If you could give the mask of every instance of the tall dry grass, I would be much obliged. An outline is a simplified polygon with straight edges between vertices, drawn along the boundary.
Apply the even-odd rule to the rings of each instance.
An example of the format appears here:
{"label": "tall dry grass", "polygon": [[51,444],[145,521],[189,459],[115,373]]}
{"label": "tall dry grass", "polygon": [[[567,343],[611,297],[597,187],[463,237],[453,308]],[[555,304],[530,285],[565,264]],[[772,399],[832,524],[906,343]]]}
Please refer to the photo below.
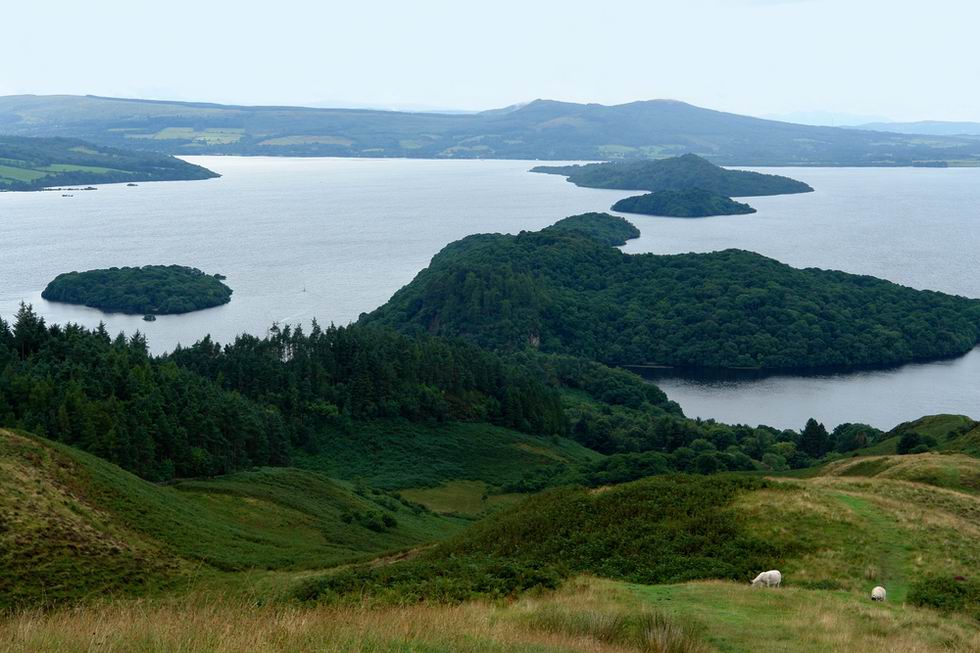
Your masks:
{"label": "tall dry grass", "polygon": [[[569,597],[571,607],[564,607],[559,599],[527,599],[514,605],[471,603],[454,606],[419,606],[395,608],[309,607],[290,605],[257,606],[248,602],[196,597],[184,602],[127,601],[45,613],[27,611],[0,621],[0,653],[224,653],[323,652],[336,653],[410,651],[465,653],[577,651],[596,653],[639,651],[646,653],[707,653],[707,648],[677,648],[677,644],[684,636],[681,630],[671,631],[669,622],[645,617],[632,620],[621,612],[586,612],[582,607],[589,600]],[[544,600],[551,620],[527,619],[527,615],[544,615]],[[599,626],[591,628],[581,626],[590,619]]]}

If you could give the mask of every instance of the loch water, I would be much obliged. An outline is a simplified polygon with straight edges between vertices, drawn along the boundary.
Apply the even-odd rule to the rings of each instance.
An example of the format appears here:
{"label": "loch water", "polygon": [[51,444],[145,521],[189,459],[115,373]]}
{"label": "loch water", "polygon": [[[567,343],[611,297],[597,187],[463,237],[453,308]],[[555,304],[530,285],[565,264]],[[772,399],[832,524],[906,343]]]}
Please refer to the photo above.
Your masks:
{"label": "loch water", "polygon": [[[226,343],[242,332],[264,335],[272,324],[347,323],[385,302],[394,291],[410,281],[444,245],[471,233],[537,230],[567,215],[606,209],[629,192],[578,188],[558,176],[527,173],[533,161],[187,157],[222,174],[221,179],[108,186],[63,197],[58,192],[0,193],[0,315],[9,320],[22,300],[29,303],[50,322],[74,322],[93,327],[104,321],[111,332],[145,332],[155,353],[210,336]],[[758,169],[799,178],[817,189],[813,193],[749,199],[757,214],[688,220],[629,215],[643,235],[622,248],[629,253],[707,251],[734,247],[756,251],[798,267],[821,267],[877,276],[910,286],[980,298],[980,169],[846,168]],[[893,369],[840,374],[753,376],[692,375],[667,369],[648,373],[690,416],[797,429],[811,415],[831,426],[844,421],[861,421],[884,427],[928,413],[957,412],[980,416],[980,349],[961,358]],[[160,317],[155,321],[45,301],[39,293],[60,272],[115,266],[175,263],[225,275],[235,294],[229,305],[185,315]]]}

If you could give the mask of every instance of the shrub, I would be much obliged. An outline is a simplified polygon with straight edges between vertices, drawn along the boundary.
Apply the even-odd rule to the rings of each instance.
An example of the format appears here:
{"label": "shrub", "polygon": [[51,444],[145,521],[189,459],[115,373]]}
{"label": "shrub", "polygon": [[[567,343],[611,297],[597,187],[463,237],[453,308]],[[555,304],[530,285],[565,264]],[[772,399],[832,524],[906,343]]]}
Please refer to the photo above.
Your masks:
{"label": "shrub", "polygon": [[530,589],[556,589],[565,576],[551,565],[543,562],[499,559],[484,554],[444,559],[419,559],[377,568],[362,566],[327,576],[312,579],[303,583],[295,590],[294,595],[299,600],[332,603],[353,603],[366,599],[374,603],[405,605],[421,602],[459,603],[476,597],[499,598],[513,596]]}
{"label": "shrub", "polygon": [[977,580],[944,576],[927,576],[920,579],[911,585],[908,597],[909,602],[915,605],[932,608],[945,612],[959,612],[967,614],[975,619],[980,620],[980,584]]}

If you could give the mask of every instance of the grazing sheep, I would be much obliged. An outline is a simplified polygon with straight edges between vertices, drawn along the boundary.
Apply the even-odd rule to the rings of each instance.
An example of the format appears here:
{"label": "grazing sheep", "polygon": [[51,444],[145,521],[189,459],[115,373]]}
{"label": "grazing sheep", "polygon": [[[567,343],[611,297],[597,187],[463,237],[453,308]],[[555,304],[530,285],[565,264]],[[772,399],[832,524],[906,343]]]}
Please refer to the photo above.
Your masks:
{"label": "grazing sheep", "polygon": [[886,589],[880,586],[876,586],[871,593],[871,597],[872,601],[886,601]]}
{"label": "grazing sheep", "polygon": [[777,570],[770,570],[759,574],[751,583],[753,587],[765,586],[766,587],[779,587],[781,582],[781,573]]}

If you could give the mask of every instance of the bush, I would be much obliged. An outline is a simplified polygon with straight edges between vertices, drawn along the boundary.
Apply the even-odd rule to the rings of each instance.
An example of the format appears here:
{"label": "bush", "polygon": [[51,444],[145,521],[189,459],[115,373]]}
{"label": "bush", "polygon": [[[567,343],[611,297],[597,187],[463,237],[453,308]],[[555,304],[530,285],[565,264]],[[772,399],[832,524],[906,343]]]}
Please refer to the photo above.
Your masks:
{"label": "bush", "polygon": [[932,608],[944,612],[962,612],[980,621],[980,584],[977,580],[944,576],[929,576],[918,579],[911,587],[908,596],[908,601],[914,605]]}
{"label": "bush", "polygon": [[377,568],[364,566],[303,582],[294,592],[294,596],[301,601],[315,601],[329,603],[355,603],[367,598],[373,603],[404,605],[423,602],[457,603],[479,597],[494,598],[505,598],[533,589],[556,589],[565,576],[552,565],[542,562],[495,558],[486,554],[445,559],[419,559]]}
{"label": "bush", "polygon": [[935,448],[938,444],[935,438],[929,435],[923,435],[913,431],[906,431],[901,437],[896,446],[896,452],[901,455],[908,454],[923,453]]}

